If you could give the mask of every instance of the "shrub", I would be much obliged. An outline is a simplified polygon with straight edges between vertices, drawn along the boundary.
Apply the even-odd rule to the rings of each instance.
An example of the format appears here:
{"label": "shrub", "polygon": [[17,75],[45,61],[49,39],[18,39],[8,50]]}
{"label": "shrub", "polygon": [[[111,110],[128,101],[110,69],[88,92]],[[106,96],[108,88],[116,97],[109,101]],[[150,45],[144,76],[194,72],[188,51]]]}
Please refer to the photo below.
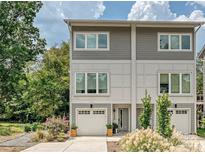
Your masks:
{"label": "shrub", "polygon": [[107,129],[112,129],[113,128],[112,124],[106,124]]}
{"label": "shrub", "polygon": [[150,152],[161,151],[159,152],[168,151],[170,146],[170,145],[167,139],[164,138],[157,133],[152,130],[153,129],[147,128],[149,129],[142,129],[135,131],[137,132],[129,133],[122,138],[119,142],[119,144],[122,150],[128,152],[137,152],[141,151],[146,152]]}
{"label": "shrub", "polygon": [[65,133],[61,132],[62,133],[59,133],[57,137],[57,141],[61,142],[66,141],[64,140],[68,138],[67,137]]}
{"label": "shrub", "polygon": [[24,130],[26,132],[30,132],[31,131],[31,127],[29,125],[25,125]]}
{"label": "shrub", "polygon": [[45,139],[48,134],[46,131],[43,131],[39,130],[35,132],[32,138],[32,141],[37,142],[39,142],[45,140]]}
{"label": "shrub", "polygon": [[182,144],[182,140],[183,138],[182,134],[176,131],[176,129],[173,129],[172,134],[170,138],[168,138],[169,142],[174,146],[181,145]]}
{"label": "shrub", "polygon": [[202,147],[200,143],[185,143],[175,146],[171,146],[169,151],[172,152],[202,152]]}
{"label": "shrub", "polygon": [[157,103],[157,130],[159,134],[166,138],[167,138],[171,137],[172,133],[170,118],[170,114],[168,110],[168,109],[171,105],[171,102],[168,97],[168,94],[163,93],[163,95],[162,96],[158,96]]}
{"label": "shrub", "polygon": [[7,136],[11,135],[11,131],[9,126],[9,128],[2,127],[1,129],[0,127],[0,136]]}
{"label": "shrub", "polygon": [[31,127],[31,131],[35,132],[37,130],[38,126],[38,124],[37,123],[33,123]]}
{"label": "shrub", "polygon": [[150,125],[151,114],[152,110],[151,105],[151,99],[150,95],[147,94],[147,89],[145,92],[145,96],[146,97],[142,98],[143,107],[143,111],[139,118],[139,122],[141,127],[145,129],[149,127]]}
{"label": "shrub", "polygon": [[57,138],[57,135],[61,132],[67,133],[68,129],[68,125],[66,121],[65,123],[64,120],[60,118],[52,117],[53,118],[48,118],[45,123],[46,124],[44,124],[46,128],[48,131],[48,133],[52,134],[54,137],[55,138]]}

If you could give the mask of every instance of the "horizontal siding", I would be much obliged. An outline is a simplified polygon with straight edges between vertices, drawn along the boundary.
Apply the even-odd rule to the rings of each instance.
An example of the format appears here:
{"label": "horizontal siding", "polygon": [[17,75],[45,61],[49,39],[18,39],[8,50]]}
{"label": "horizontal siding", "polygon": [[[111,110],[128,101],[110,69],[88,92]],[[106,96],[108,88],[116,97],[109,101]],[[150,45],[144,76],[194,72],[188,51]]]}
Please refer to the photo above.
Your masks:
{"label": "horizontal siding", "polygon": [[[136,30],[136,54],[137,60],[194,60],[194,40],[193,29],[191,28],[145,28],[137,27]],[[163,32],[170,33],[168,32],[179,33],[192,33],[192,51],[190,52],[186,52],[180,51],[168,52],[170,51],[164,52],[160,51],[160,52],[157,51],[158,39],[158,32]]]}
{"label": "horizontal siding", "polygon": [[105,32],[109,32],[110,34],[110,50],[108,51],[88,51],[90,50],[84,51],[75,51],[73,47],[72,58],[74,60],[130,60],[131,58],[131,39],[130,28],[128,27],[72,27],[72,31],[81,31],[88,32],[86,31],[101,32],[99,31]]}

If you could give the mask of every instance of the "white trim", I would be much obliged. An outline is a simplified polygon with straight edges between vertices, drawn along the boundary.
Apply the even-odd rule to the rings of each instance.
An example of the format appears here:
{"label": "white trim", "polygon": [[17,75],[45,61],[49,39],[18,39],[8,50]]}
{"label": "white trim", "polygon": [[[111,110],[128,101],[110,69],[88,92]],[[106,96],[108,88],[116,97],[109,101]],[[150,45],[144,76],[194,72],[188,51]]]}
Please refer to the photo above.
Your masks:
{"label": "white trim", "polygon": [[[110,76],[108,72],[75,72],[75,77],[74,82],[75,82],[74,85],[75,85],[74,90],[75,90],[74,92],[74,96],[95,96],[93,97],[98,96],[110,96]],[[87,74],[89,73],[95,73],[96,75],[96,93],[87,93]],[[77,76],[76,75],[79,73],[84,73],[85,75],[85,93],[76,93],[76,78]],[[107,74],[107,93],[99,93],[98,85],[99,83],[98,79],[98,75],[99,73],[103,73]]]}
{"label": "white trim", "polygon": [[[94,31],[90,32],[86,31],[88,32],[81,31],[83,32],[79,31],[75,31],[73,32],[74,34],[74,50],[77,51],[109,51],[110,49],[110,33],[108,32],[92,32]],[[96,36],[96,48],[87,48],[87,35],[88,35],[91,34],[95,34]],[[77,34],[81,34],[85,36],[85,48],[76,48],[76,36]],[[106,34],[107,36],[107,48],[99,48],[98,45],[98,39],[99,35],[98,37],[99,34]]]}
{"label": "white trim", "polygon": [[[157,48],[158,52],[191,52],[193,51],[192,46],[192,33],[170,33],[172,32],[168,33],[158,32],[157,37],[158,38],[157,45],[158,47]],[[160,49],[160,35],[168,35],[168,44],[169,42],[168,46],[168,49]],[[171,35],[179,35],[179,49],[171,49]],[[189,35],[190,37],[190,49],[182,49],[182,35]]]}
{"label": "white trim", "polygon": [[[185,97],[189,96],[192,97],[193,95],[192,86],[193,88],[192,83],[193,85],[192,78],[192,72],[176,72],[172,71],[174,72],[158,72],[158,95],[162,95],[162,93],[160,93],[160,74],[168,74],[169,80],[169,96],[187,96]],[[180,86],[179,84],[180,88],[179,86],[180,90],[179,88],[180,92],[178,93],[171,93],[171,74],[179,74],[180,82]],[[182,74],[189,74],[190,76],[190,93],[182,93]]]}
{"label": "white trim", "polygon": [[131,60],[72,60],[72,64],[130,64],[131,62]]}

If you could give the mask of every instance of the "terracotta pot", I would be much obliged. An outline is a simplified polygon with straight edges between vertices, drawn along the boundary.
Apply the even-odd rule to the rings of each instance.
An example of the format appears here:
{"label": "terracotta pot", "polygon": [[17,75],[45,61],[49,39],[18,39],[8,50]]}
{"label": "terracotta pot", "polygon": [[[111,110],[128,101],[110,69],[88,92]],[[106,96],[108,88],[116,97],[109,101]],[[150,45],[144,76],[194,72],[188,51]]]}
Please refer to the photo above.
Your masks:
{"label": "terracotta pot", "polygon": [[112,129],[107,129],[107,136],[110,137],[113,135]]}
{"label": "terracotta pot", "polygon": [[70,133],[70,137],[76,137],[77,135],[77,129],[71,129]]}

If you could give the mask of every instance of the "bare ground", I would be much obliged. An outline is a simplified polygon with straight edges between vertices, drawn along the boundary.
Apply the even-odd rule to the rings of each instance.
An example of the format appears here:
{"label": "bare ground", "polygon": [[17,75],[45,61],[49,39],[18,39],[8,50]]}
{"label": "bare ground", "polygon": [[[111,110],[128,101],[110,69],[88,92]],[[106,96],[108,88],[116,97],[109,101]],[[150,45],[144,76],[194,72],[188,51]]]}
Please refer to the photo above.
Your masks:
{"label": "bare ground", "polygon": [[29,148],[27,147],[0,147],[0,152],[19,152],[23,150]]}
{"label": "bare ground", "polygon": [[113,141],[108,141],[107,144],[107,151],[110,152],[122,152],[120,149],[120,148],[117,142]]}

